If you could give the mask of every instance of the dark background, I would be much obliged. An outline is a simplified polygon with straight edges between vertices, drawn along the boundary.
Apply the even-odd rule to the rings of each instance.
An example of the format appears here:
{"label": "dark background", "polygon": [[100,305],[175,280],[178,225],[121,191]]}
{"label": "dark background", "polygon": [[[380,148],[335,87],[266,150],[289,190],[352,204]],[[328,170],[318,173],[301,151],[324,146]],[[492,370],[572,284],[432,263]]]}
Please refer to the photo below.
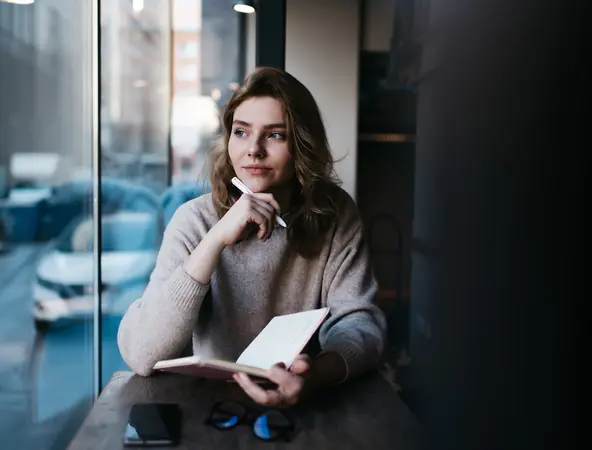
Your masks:
{"label": "dark background", "polygon": [[[367,224],[381,211],[398,218],[403,242],[403,292],[395,301],[400,326],[394,337],[408,347],[411,363],[396,370],[403,397],[425,428],[427,449],[474,449],[578,448],[590,445],[577,442],[582,435],[583,377],[587,357],[582,345],[584,328],[583,302],[589,297],[585,284],[589,242],[584,177],[587,171],[590,121],[589,18],[586,2],[535,0],[398,0],[404,6],[430,3],[426,28],[406,49],[412,49],[411,61],[420,61],[418,72],[402,81],[393,66],[405,52],[398,53],[394,35],[392,53],[360,54],[360,133],[387,133],[412,135],[415,142],[402,144],[359,143],[358,200]],[[267,45],[266,61],[281,66],[284,56],[280,48]],[[393,276],[380,269],[381,284],[396,285],[398,256],[393,256]],[[382,192],[369,184],[371,179],[393,191]]]}
{"label": "dark background", "polygon": [[422,47],[424,66],[417,93],[417,132],[413,237],[418,244],[412,252],[411,310],[425,319],[424,327],[410,325],[410,352],[413,362],[402,377],[410,402],[425,426],[430,449],[462,449],[581,448],[576,439],[582,433],[579,403],[583,403],[582,370],[587,358],[582,354],[583,324],[582,303],[588,295],[585,286],[589,237],[584,225],[590,202],[585,200],[583,178],[588,169],[590,78],[586,66],[589,19],[583,2],[485,0],[433,1],[430,28]]}

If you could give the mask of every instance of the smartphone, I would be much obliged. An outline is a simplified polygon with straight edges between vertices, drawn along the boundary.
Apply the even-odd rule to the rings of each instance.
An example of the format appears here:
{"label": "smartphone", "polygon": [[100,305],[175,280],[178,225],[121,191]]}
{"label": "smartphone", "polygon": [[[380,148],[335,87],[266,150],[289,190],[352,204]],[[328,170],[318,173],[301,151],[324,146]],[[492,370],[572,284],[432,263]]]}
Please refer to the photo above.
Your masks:
{"label": "smartphone", "polygon": [[134,404],[130,411],[124,435],[124,446],[131,446],[140,447],[147,446],[174,446],[178,444],[180,440],[182,415],[180,406],[176,404],[166,403],[147,403],[145,404]]}

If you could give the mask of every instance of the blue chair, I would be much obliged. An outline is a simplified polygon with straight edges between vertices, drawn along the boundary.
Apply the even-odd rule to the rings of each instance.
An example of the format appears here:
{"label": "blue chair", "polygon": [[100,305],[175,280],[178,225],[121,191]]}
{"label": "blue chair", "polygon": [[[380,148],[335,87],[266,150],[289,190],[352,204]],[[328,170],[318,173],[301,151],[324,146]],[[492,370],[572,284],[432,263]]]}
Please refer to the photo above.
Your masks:
{"label": "blue chair", "polygon": [[[53,188],[53,195],[44,201],[41,206],[40,221],[38,239],[44,241],[57,237],[67,225],[75,219],[92,212],[92,203],[93,185],[91,180],[81,180],[68,182]],[[159,196],[147,187],[125,180],[103,177],[101,181],[101,205],[103,214],[108,214],[119,211],[158,212],[160,208]]]}
{"label": "blue chair", "polygon": [[206,182],[198,182],[196,183],[184,183],[172,186],[166,189],[161,196],[161,206],[163,218],[163,224],[165,229],[178,207],[185,203],[206,193],[210,192],[210,185]]}

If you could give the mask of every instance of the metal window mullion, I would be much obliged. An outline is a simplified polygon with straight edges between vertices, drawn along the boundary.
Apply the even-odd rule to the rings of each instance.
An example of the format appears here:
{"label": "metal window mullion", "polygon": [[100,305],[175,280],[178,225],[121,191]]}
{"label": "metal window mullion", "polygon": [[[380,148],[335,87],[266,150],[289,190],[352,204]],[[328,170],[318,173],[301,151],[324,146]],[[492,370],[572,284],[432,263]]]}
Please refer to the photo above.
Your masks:
{"label": "metal window mullion", "polygon": [[94,272],[93,281],[93,337],[92,341],[93,349],[93,390],[96,399],[102,390],[102,322],[101,281],[101,229],[102,225],[101,216],[101,163],[100,140],[100,0],[92,0],[92,6],[91,21],[92,39],[91,65],[92,71],[92,153],[93,215],[93,268]]}
{"label": "metal window mullion", "polygon": [[172,142],[172,119],[174,91],[174,73],[175,34],[173,19],[175,9],[174,0],[169,0],[168,5],[169,47],[168,61],[169,65],[169,87],[167,125],[167,179],[166,184],[168,188],[172,185],[173,175],[173,158],[174,154]]}
{"label": "metal window mullion", "polygon": [[261,0],[257,1],[256,22],[256,67],[269,66],[281,69],[285,69],[286,38],[286,0]]}
{"label": "metal window mullion", "polygon": [[248,38],[247,15],[245,14],[238,14],[238,25],[239,29],[238,36],[238,46],[239,50],[238,67],[238,75],[237,79],[242,80],[246,76],[247,58],[247,42]]}

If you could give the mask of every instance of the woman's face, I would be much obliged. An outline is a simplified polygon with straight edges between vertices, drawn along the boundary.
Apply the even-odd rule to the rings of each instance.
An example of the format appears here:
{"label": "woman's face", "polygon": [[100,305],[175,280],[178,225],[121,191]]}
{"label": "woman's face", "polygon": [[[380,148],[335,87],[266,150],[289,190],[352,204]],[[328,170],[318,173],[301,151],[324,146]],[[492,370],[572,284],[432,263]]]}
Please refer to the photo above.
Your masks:
{"label": "woman's face", "polygon": [[281,103],[272,97],[253,97],[240,104],[235,111],[228,146],[229,156],[237,177],[243,181],[253,192],[269,192],[271,188],[279,186],[294,178],[294,166],[292,156],[289,151],[287,130]]}

